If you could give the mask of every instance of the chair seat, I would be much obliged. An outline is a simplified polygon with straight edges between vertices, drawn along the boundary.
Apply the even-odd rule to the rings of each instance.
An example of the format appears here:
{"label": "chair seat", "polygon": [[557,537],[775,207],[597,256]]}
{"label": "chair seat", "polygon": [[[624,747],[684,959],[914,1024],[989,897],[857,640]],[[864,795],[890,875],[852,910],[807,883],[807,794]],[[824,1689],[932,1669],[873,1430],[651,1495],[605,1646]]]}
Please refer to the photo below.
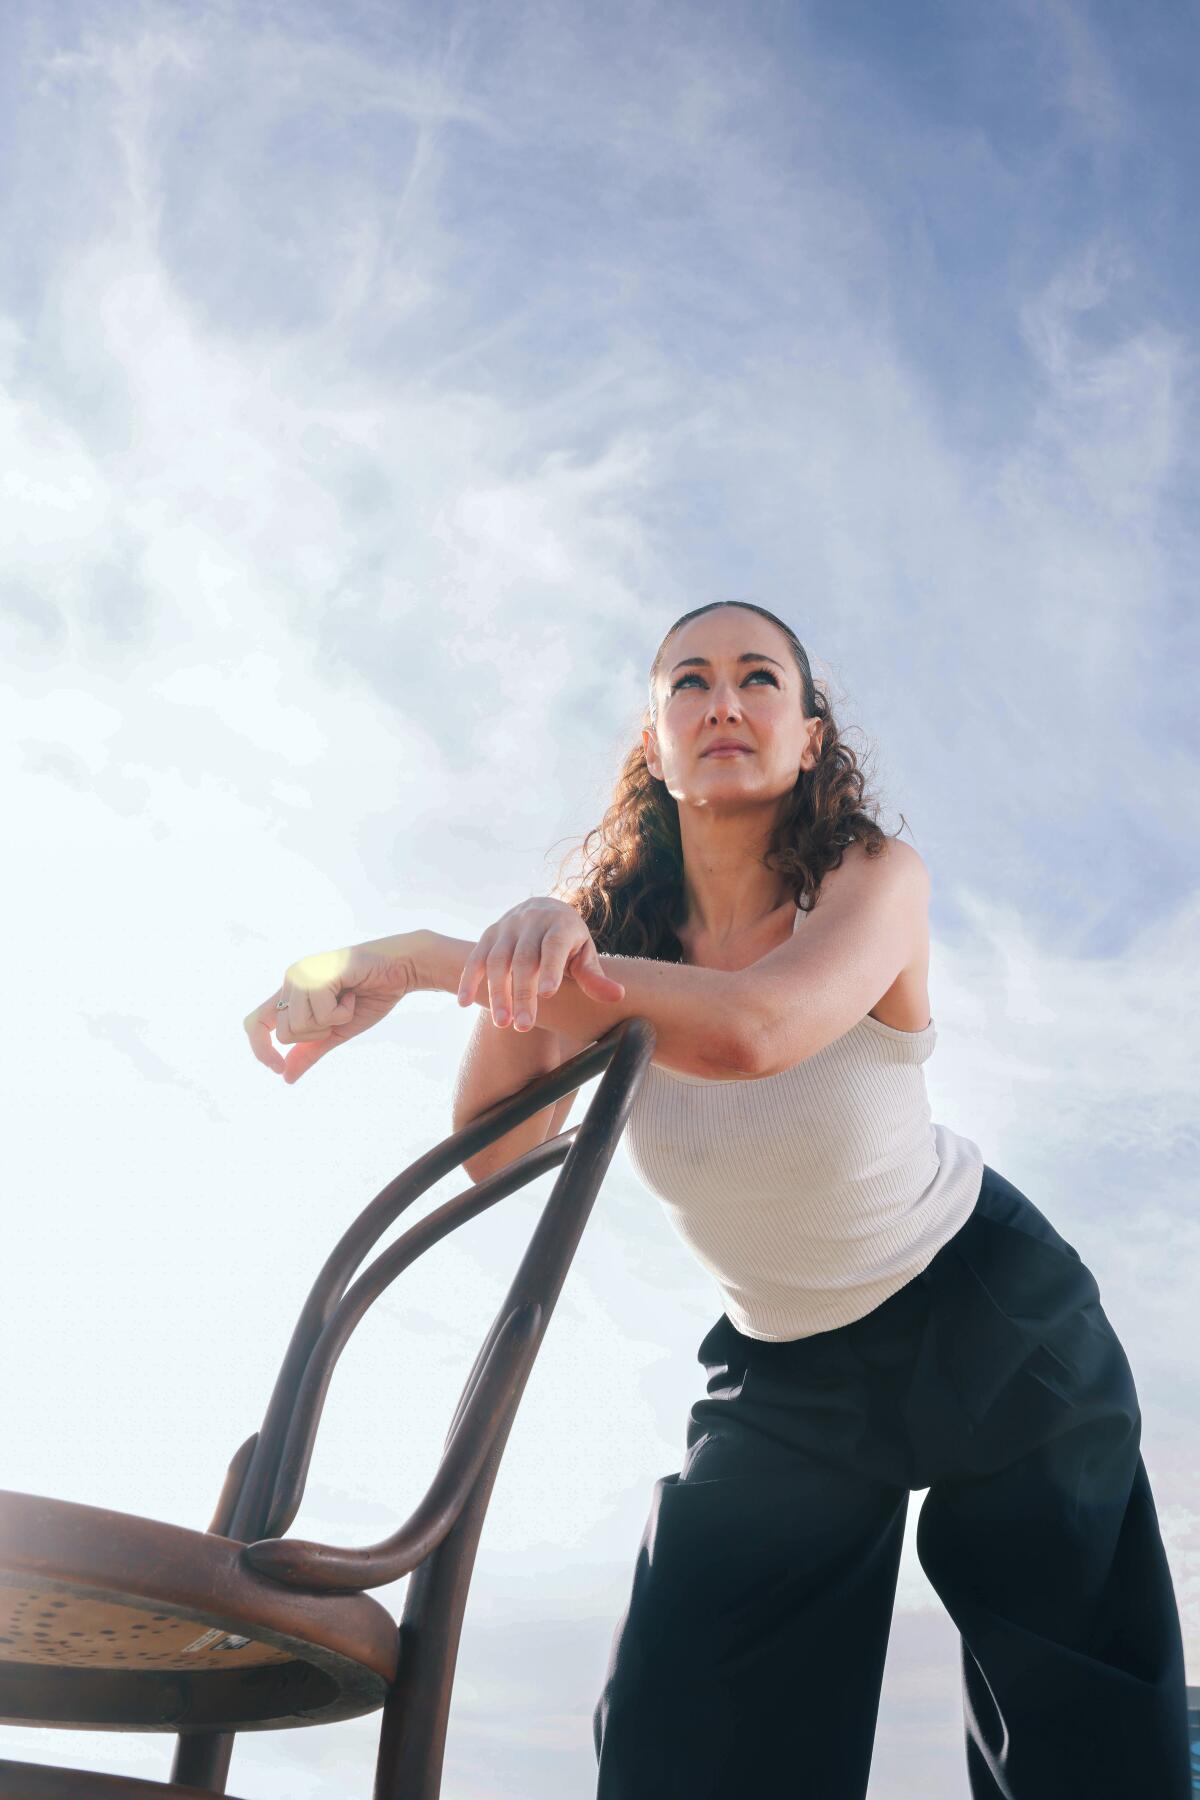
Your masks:
{"label": "chair seat", "polygon": [[0,1800],[213,1800],[212,1791],[143,1779],[100,1774],[76,1769],[62,1769],[23,1762],[0,1760]]}
{"label": "chair seat", "polygon": [[[349,1718],[380,1708],[396,1675],[399,1635],[391,1614],[366,1595],[309,1594],[277,1584],[242,1562],[240,1542],[142,1517],[35,1495],[0,1491],[0,1720],[10,1724],[155,1731],[270,1729]],[[187,1792],[151,1782],[113,1790],[113,1794]],[[31,1794],[79,1791],[30,1787]],[[0,1785],[0,1795],[24,1791]]]}

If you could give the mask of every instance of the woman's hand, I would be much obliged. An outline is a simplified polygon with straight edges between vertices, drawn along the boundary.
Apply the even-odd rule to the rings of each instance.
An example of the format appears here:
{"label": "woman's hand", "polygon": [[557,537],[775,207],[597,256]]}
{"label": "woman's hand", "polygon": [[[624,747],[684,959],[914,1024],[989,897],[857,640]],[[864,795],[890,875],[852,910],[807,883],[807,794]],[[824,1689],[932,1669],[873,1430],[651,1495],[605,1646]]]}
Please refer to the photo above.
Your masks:
{"label": "woman's hand", "polygon": [[[400,999],[417,987],[416,958],[418,933],[404,933],[343,949],[307,956],[289,966],[278,989],[242,1021],[255,1057],[291,1084],[329,1050],[368,1029],[385,1016]],[[285,1062],[270,1042],[273,1031],[280,1044],[295,1045]]]}
{"label": "woman's hand", "polygon": [[527,1030],[535,1026],[537,999],[556,992],[567,974],[594,1000],[616,1002],[624,997],[624,985],[603,973],[590,932],[574,906],[550,897],[533,897],[514,906],[484,932],[464,964],[457,997],[460,1005],[471,1004],[485,969],[492,1022],[505,1027],[514,1013],[516,1030]]}

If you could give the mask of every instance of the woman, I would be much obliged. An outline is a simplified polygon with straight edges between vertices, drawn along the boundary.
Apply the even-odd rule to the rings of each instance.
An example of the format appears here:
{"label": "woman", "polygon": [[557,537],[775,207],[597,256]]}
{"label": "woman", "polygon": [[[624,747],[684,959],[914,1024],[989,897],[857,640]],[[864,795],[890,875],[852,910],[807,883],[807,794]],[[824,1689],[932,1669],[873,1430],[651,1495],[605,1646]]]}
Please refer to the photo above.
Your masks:
{"label": "woman", "polygon": [[[862,807],[862,780],[792,630],[763,608],[739,602],[703,606],[673,624],[654,660],[643,740],[629,755],[587,879],[565,899],[524,902],[471,944],[421,931],[302,961],[246,1022],[256,1054],[291,1080],[414,988],[442,988],[483,1006],[456,1093],[456,1125],[633,1015],[649,1017],[658,1041],[627,1121],[630,1160],[722,1291],[726,1307],[699,1347],[708,1392],[691,1407],[682,1469],[658,1480],[594,1722],[599,1800],[860,1800],[865,1795],[909,1492],[928,1488],[918,1521],[917,1554],[961,1634],[967,1764],[973,1800],[1185,1800],[1190,1788],[1183,1649],[1175,1598],[1140,1449],[1140,1409],[1131,1371],[1087,1267],[1035,1206],[983,1160],[976,1144],[930,1119],[923,1070],[937,1036],[927,997],[929,874],[916,850],[885,835]],[[573,1095],[467,1165],[476,1177],[560,1128]],[[295,1046],[285,1065],[269,1040]]]}

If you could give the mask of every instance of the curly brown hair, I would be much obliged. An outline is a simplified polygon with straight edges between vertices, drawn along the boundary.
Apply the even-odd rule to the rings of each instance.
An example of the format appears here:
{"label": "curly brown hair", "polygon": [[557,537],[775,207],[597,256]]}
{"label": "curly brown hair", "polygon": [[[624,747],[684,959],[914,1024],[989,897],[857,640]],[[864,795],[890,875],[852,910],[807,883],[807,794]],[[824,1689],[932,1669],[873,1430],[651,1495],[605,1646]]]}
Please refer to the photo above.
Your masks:
{"label": "curly brown hair", "polygon": [[[579,911],[600,953],[629,955],[681,963],[684,952],[675,928],[683,923],[686,909],[678,806],[663,781],[650,774],[641,740],[624,756],[612,800],[602,819],[560,862],[555,894]],[[811,770],[801,770],[761,861],[791,883],[796,904],[807,912],[815,905],[825,873],[841,864],[845,848],[857,840],[869,856],[881,855],[888,837],[877,822],[878,803],[864,800],[864,777],[853,750],[844,743],[824,690],[814,681],[807,652],[791,628],[768,609],[746,601],[715,601],[684,614],[671,625],[656,652],[649,675],[649,703],[643,715],[643,727],[655,725],[657,713],[655,686],[671,636],[690,620],[719,607],[742,606],[777,625],[788,641],[801,678],[805,718],[821,718],[819,757]],[[576,854],[583,865],[574,883],[564,883],[563,871]]]}

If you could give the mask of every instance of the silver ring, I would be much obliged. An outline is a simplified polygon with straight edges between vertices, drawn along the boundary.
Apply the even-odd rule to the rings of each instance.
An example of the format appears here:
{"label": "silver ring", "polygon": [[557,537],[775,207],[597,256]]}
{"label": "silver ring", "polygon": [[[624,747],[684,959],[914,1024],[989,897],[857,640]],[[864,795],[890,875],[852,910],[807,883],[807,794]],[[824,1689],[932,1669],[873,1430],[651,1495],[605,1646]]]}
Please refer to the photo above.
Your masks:
{"label": "silver ring", "polygon": [[276,1001],[276,1010],[285,1009],[289,1003],[287,999],[281,999]]}

